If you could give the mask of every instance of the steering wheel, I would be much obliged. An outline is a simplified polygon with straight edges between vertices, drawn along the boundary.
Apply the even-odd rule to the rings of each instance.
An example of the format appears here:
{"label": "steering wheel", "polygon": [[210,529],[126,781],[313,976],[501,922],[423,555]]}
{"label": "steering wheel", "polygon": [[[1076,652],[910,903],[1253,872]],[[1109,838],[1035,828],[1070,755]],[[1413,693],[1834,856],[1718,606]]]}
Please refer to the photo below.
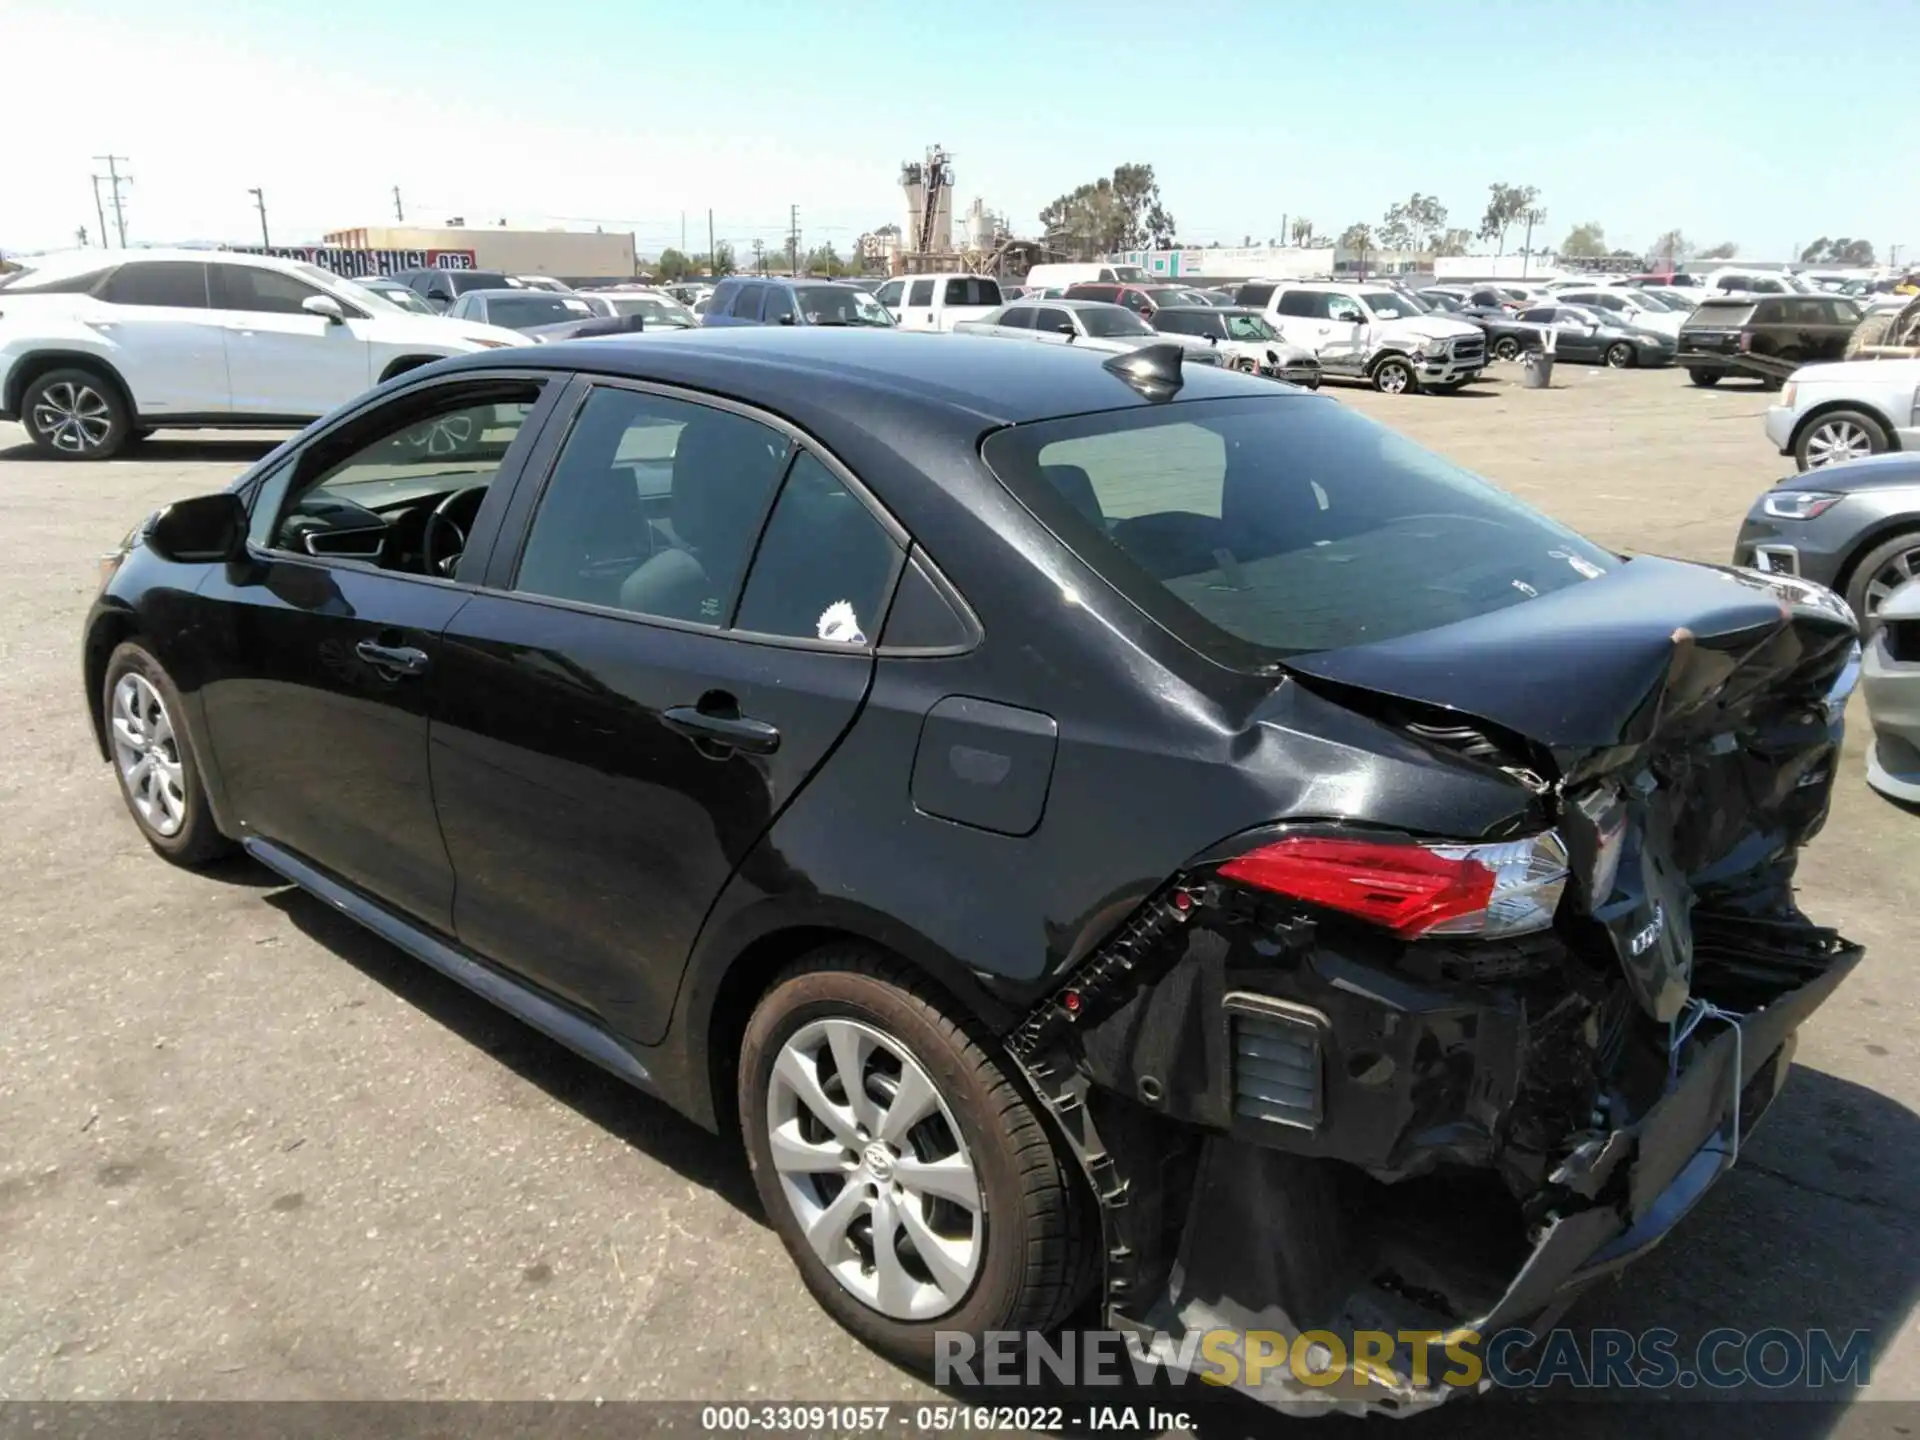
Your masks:
{"label": "steering wheel", "polygon": [[464,487],[445,496],[428,515],[422,539],[425,569],[428,574],[448,576],[453,574],[467,542],[467,532],[477,515],[488,487],[484,484]]}

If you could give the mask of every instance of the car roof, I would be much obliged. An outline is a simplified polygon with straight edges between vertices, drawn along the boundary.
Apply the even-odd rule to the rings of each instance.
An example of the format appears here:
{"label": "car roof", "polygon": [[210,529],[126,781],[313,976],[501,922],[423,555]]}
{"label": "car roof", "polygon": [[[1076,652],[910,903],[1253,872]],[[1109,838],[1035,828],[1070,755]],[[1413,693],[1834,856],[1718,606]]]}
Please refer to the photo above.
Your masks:
{"label": "car roof", "polygon": [[1265,313],[1257,307],[1249,306],[1216,306],[1204,305],[1185,305],[1163,306],[1155,313],[1164,314],[1199,314],[1215,316],[1239,314],[1251,316],[1261,316]]}
{"label": "car roof", "polygon": [[1090,299],[1082,297],[1064,297],[1024,297],[1008,302],[1003,308],[1019,306],[1058,308],[1072,311],[1089,310],[1128,309],[1112,302]]}
{"label": "car roof", "polygon": [[[850,410],[874,400],[997,425],[1152,403],[1121,377],[1103,367],[1109,356],[1049,345],[1014,345],[990,337],[891,330],[865,331],[809,326],[737,326],[586,340],[527,349],[501,348],[462,357],[451,364],[462,370],[502,368],[565,368],[685,386],[745,398],[802,422],[807,411]],[[1272,395],[1275,387],[1219,366],[1185,366],[1179,400]]]}
{"label": "car roof", "polygon": [[523,298],[531,296],[546,295],[562,301],[572,298],[570,294],[546,290],[542,287],[490,287],[472,289],[465,292],[461,298],[477,297],[486,299],[497,298]]}
{"label": "car roof", "polygon": [[50,277],[85,273],[131,263],[152,261],[202,263],[215,261],[280,271],[309,278],[314,266],[302,261],[228,250],[175,247],[143,247],[115,250],[88,248],[51,253],[22,260],[29,272]]}

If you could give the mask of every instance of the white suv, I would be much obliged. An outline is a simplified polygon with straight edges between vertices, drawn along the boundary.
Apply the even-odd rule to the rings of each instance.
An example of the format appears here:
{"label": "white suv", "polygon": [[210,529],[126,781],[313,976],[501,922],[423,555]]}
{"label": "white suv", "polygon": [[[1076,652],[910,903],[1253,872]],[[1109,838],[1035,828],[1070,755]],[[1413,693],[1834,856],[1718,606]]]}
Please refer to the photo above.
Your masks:
{"label": "white suv", "polygon": [[1920,450],[1920,359],[1868,359],[1816,364],[1796,370],[1781,391],[1779,403],[1768,408],[1763,425],[1768,439],[1783,455],[1792,455],[1801,471],[1888,452]]}
{"label": "white suv", "polygon": [[308,263],[225,252],[159,249],[130,251],[85,250],[47,258],[0,280],[0,420],[18,419],[38,449],[57,459],[104,459],[160,427],[283,428],[303,426],[394,374],[448,356],[527,342],[511,330],[407,312],[376,294]]}

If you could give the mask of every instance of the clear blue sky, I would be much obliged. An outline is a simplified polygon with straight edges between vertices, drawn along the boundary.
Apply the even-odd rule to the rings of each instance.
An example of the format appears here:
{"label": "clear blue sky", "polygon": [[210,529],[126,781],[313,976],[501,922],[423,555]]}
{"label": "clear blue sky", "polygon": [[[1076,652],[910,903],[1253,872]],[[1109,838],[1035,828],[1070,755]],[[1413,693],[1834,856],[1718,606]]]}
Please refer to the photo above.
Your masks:
{"label": "clear blue sky", "polygon": [[[1628,0],[1573,6],[1491,0],[1144,4],[1130,0],[1007,7],[739,0],[705,7],[573,0],[407,3],[403,0],[168,0],[166,6],[97,0],[0,0],[0,49],[9,53],[0,132],[13,138],[0,214],[0,246],[35,248],[71,243],[76,225],[97,229],[90,175],[107,152],[128,156],[130,239],[251,239],[259,229],[247,188],[263,186],[277,243],[390,217],[397,184],[412,219],[553,224],[581,220],[634,231],[645,253],[686,239],[702,250],[709,206],[722,239],[782,243],[790,204],[798,204],[804,242],[838,242],[901,215],[896,167],[938,141],[956,156],[958,210],[977,195],[1025,230],[1049,199],[1124,162],[1152,163],[1185,242],[1278,235],[1285,217],[1307,215],[1332,234],[1416,190],[1439,195],[1457,224],[1476,225],[1492,180],[1538,185],[1554,242],[1576,221],[1598,220],[1612,243],[1639,248],[1676,225],[1699,245],[1733,239],[1750,258],[1775,258],[1823,233],[1920,247],[1914,174],[1920,119],[1905,67],[1920,21],[1915,1]],[[14,68],[27,56],[63,57],[36,69]]]}

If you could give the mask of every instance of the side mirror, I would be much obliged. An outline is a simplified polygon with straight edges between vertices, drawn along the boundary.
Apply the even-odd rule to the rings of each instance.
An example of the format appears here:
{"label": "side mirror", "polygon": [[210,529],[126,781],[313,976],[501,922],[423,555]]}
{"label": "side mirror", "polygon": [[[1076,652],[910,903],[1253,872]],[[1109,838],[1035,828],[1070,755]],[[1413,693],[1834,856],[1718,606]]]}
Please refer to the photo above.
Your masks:
{"label": "side mirror", "polygon": [[324,317],[332,324],[344,324],[345,317],[344,310],[338,301],[332,297],[323,295],[314,295],[303,299],[301,308],[306,313]]}
{"label": "side mirror", "polygon": [[248,520],[242,498],[231,492],[218,492],[172,503],[158,513],[146,533],[145,544],[163,559],[180,563],[201,563],[233,559],[243,553]]}
{"label": "side mirror", "polygon": [[795,317],[790,313],[785,313],[780,316],[777,322],[779,325],[791,326],[796,323]]}
{"label": "side mirror", "polygon": [[1055,328],[1057,332],[1067,337],[1070,342],[1077,336],[1077,330],[1071,322],[1060,322]]}

